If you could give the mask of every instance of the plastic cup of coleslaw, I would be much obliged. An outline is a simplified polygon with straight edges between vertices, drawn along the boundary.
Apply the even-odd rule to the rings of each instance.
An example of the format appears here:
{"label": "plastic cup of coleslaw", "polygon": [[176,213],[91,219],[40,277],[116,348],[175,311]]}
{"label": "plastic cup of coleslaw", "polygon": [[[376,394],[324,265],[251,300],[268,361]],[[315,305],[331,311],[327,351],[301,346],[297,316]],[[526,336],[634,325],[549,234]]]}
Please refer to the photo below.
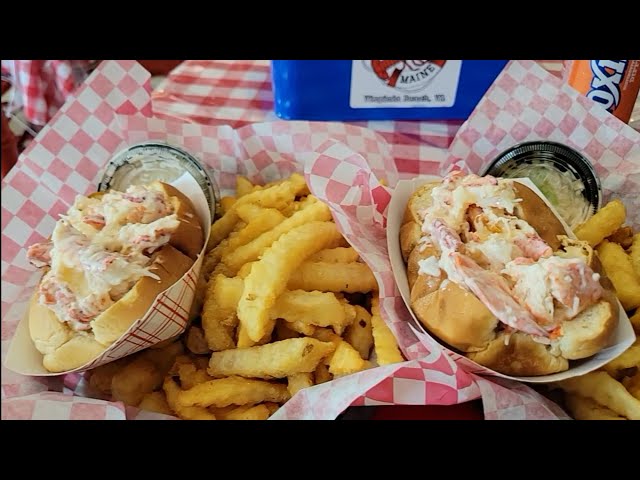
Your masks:
{"label": "plastic cup of coleslaw", "polygon": [[563,144],[549,141],[532,141],[513,146],[496,157],[481,174],[507,178],[529,178],[547,198],[570,228],[574,229],[595,213],[602,206],[602,193],[600,180],[589,160],[577,151]]}

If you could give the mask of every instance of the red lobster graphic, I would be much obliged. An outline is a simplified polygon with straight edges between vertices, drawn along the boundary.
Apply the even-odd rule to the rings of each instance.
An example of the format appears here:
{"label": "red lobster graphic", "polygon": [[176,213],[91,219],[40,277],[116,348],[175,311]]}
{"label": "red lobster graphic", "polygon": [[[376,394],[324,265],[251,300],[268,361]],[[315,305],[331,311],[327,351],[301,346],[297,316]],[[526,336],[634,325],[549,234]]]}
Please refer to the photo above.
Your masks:
{"label": "red lobster graphic", "polygon": [[446,62],[446,60],[371,60],[371,66],[376,75],[390,86],[394,87],[400,75],[405,68],[416,71],[426,63],[433,63],[441,68]]}

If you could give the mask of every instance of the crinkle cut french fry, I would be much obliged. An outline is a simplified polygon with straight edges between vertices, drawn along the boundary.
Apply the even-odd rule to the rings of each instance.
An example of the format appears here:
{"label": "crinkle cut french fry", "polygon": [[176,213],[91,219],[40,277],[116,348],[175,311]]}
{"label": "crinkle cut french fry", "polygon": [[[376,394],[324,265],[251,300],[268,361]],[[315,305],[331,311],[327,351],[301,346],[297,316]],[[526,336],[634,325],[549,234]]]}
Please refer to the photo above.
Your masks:
{"label": "crinkle cut french fry", "polygon": [[623,225],[626,217],[626,212],[624,204],[618,199],[614,199],[608,203],[584,223],[576,228],[574,232],[578,239],[586,241],[593,247],[597,245]]}
{"label": "crinkle cut french fry", "polygon": [[313,262],[342,263],[347,263],[356,262],[359,258],[358,253],[351,247],[338,247],[331,249],[326,249],[318,252],[308,259]]}
{"label": "crinkle cut french fry", "polygon": [[230,234],[239,219],[237,212],[237,208],[242,205],[249,203],[254,203],[263,207],[273,207],[288,202],[292,202],[297,194],[306,188],[306,184],[302,175],[294,174],[285,181],[274,186],[257,191],[253,191],[237,199],[228,212],[214,223],[211,228],[207,246],[207,251],[211,250]]}
{"label": "crinkle cut french fry", "polygon": [[[353,322],[355,318],[355,309],[352,313],[353,307],[339,300],[334,293],[328,292],[295,290],[283,292],[277,299],[270,313],[272,318],[284,319],[290,322],[299,322],[304,324],[325,327],[334,327],[341,331]],[[309,331],[300,331],[306,335],[312,335],[313,329]]]}
{"label": "crinkle cut french fry", "polygon": [[362,307],[356,304],[355,308],[356,312],[356,318],[352,325],[348,327],[344,336],[345,340],[351,344],[359,353],[364,360],[368,360],[373,344],[373,338],[371,322],[371,315]]}
{"label": "crinkle cut french fry", "polygon": [[167,403],[173,412],[180,418],[186,420],[216,420],[215,415],[210,412],[205,408],[195,406],[187,407],[180,405],[178,401],[179,397],[182,391],[176,382],[170,377],[164,379],[163,387],[166,397]]}
{"label": "crinkle cut french fry", "polygon": [[230,209],[236,201],[236,197],[232,196],[225,196],[220,199],[220,205],[222,212],[223,215],[230,210]]}
{"label": "crinkle cut french fry", "polygon": [[605,240],[596,247],[603,268],[611,281],[618,297],[625,310],[631,310],[640,306],[640,278],[635,272],[629,256],[625,252],[620,245]]}
{"label": "crinkle cut french fry", "polygon": [[250,242],[230,252],[225,256],[224,261],[231,269],[232,271],[236,272],[245,264],[259,259],[267,249],[273,245],[280,237],[298,227],[305,224],[316,221],[327,222],[331,220],[331,214],[329,208],[326,204],[319,202],[314,202],[280,222],[271,229],[266,231]]}
{"label": "crinkle cut french fry", "polygon": [[359,262],[347,263],[305,262],[296,270],[292,274],[287,286],[289,290],[303,290],[310,291],[317,290],[322,291],[354,293],[367,293],[377,289],[377,283],[373,274],[367,265]]}
{"label": "crinkle cut french fry", "polygon": [[374,296],[371,301],[372,317],[371,316],[372,328],[372,332],[374,340],[374,346],[378,365],[383,365],[405,361],[404,360],[397,344],[396,340],[391,331],[380,316],[379,305],[379,300],[377,296]]}
{"label": "crinkle cut french fry", "polygon": [[247,177],[240,175],[236,175],[236,193],[238,198],[242,197],[242,196],[246,195],[252,191],[254,187],[253,183],[246,178]]}
{"label": "crinkle cut french fry", "polygon": [[201,319],[205,337],[209,348],[213,351],[227,350],[236,346],[232,334],[232,328],[228,325],[235,313],[235,308],[228,308],[227,305],[219,305],[218,303],[220,296],[218,290],[222,279],[227,278],[222,275],[218,275],[211,278],[208,287],[206,295]]}
{"label": "crinkle cut french fry", "polygon": [[331,343],[324,342],[311,338],[293,338],[260,346],[256,346],[244,349],[236,349],[213,353],[210,359],[208,373],[214,377],[221,377],[235,375],[250,378],[260,378],[265,379],[284,378],[297,373],[310,372],[314,371],[318,363],[333,353],[335,346]]}
{"label": "crinkle cut french fry", "polygon": [[210,381],[199,384],[188,390],[180,391],[177,396],[177,405],[184,407],[191,407],[195,406],[204,407],[214,406],[219,407],[225,407],[231,405],[240,405],[255,404],[263,402],[269,402],[284,403],[291,397],[285,385],[258,380],[242,378],[233,376]]}
{"label": "crinkle cut french fry", "polygon": [[597,371],[580,376],[567,379],[556,383],[560,388],[569,393],[591,398],[598,403],[631,420],[640,420],[640,401],[632,396],[621,383],[612,378],[607,372]]}
{"label": "crinkle cut french fry", "polygon": [[245,324],[249,337],[254,341],[260,341],[264,336],[272,331],[275,321],[269,317],[269,313],[279,295],[285,291],[288,280],[291,275],[307,257],[320,250],[330,247],[343,239],[335,224],[330,222],[312,222],[297,227],[282,235],[262,256],[260,260],[253,265],[251,272],[245,280],[243,295],[239,303],[237,312],[240,322]]}
{"label": "crinkle cut french fry", "polygon": [[329,371],[333,376],[348,375],[363,370],[367,368],[367,363],[353,347],[348,343],[344,341],[341,341],[331,358],[329,365]]}

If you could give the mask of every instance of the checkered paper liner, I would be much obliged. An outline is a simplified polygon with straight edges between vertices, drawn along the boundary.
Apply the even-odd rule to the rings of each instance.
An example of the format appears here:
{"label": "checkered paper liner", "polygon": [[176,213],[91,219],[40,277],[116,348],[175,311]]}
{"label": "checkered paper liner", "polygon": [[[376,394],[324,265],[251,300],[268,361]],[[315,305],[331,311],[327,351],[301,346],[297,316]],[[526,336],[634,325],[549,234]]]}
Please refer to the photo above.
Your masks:
{"label": "checkered paper liner", "polygon": [[[381,314],[396,336],[407,362],[375,368],[301,391],[271,418],[277,419],[334,418],[349,405],[410,404],[454,404],[482,397],[487,418],[567,418],[557,407],[526,386],[481,377],[465,370],[465,360],[439,348],[427,348],[410,326],[410,316],[395,285],[386,251],[385,214],[390,197],[389,189],[381,185],[376,172],[392,186],[397,176],[387,145],[371,131],[359,127],[299,122],[252,125],[235,131],[228,127],[207,126],[146,117],[144,107],[126,116],[117,115],[113,107],[104,131],[112,132],[115,139],[102,156],[87,156],[97,169],[85,186],[85,193],[96,183],[97,173],[109,156],[124,145],[149,139],[164,140],[182,145],[197,155],[215,172],[222,194],[232,193],[236,173],[242,173],[259,182],[280,178],[294,171],[304,171],[314,194],[330,206],[338,227],[374,272],[380,286]],[[47,235],[53,226],[52,219],[34,236],[28,222],[31,205],[23,211],[24,204],[53,205],[59,202],[65,185],[48,184],[52,162],[66,164],[67,158],[59,154],[68,144],[59,145],[53,154],[45,135],[57,126],[55,118],[51,127],[36,139],[21,165],[8,176],[3,186],[3,240],[22,234],[18,250],[3,252],[3,310],[2,314],[3,350],[15,330],[15,322],[25,311],[24,299],[32,292],[37,279],[23,262],[24,246]],[[82,375],[75,373],[46,380],[3,375],[3,418],[33,418],[33,412],[38,412],[38,418],[70,418],[70,410],[51,405],[64,398],[51,393],[70,394],[80,398],[87,391]],[[118,405],[107,401],[94,399],[87,405],[96,405],[103,412],[112,411],[102,407]],[[107,68],[122,69],[122,62],[107,62],[98,71],[102,76]],[[83,88],[98,89],[100,83],[94,75]],[[86,116],[77,119],[83,124],[93,121],[94,112],[87,109]],[[67,120],[65,112],[76,108],[76,101],[62,108],[62,119]],[[21,194],[24,185],[15,178],[28,180],[31,190]],[[13,290],[12,296],[4,298],[5,283]],[[65,211],[63,203],[47,213]],[[28,234],[21,233],[17,225],[29,228]],[[10,268],[23,276],[6,275]],[[6,198],[14,211],[4,208]],[[333,140],[337,135],[344,135],[341,142]],[[23,223],[8,227],[16,219]]]}
{"label": "checkered paper liner", "polygon": [[[94,176],[87,184],[71,180],[72,165],[66,164],[67,158],[59,153],[60,144],[51,139],[66,136],[77,151],[86,152],[86,159],[100,169],[109,157],[114,154],[113,147],[122,143],[114,125],[99,133],[100,138],[89,138],[86,132],[96,132],[95,127],[99,123],[104,126],[107,122],[96,116],[92,118],[87,110],[81,110],[89,93],[97,91],[106,85],[111,89],[106,101],[115,98],[122,102],[115,106],[125,107],[122,111],[130,111],[131,99],[138,100],[141,108],[148,108],[149,95],[144,86],[148,73],[137,68],[134,62],[123,63],[124,68],[106,65],[78,95],[78,105],[72,103],[53,120],[37,145],[24,154],[24,161],[42,162],[47,160],[41,152],[47,149],[51,155],[57,155],[42,173],[41,181],[46,178],[45,185],[41,187],[43,192],[56,186],[54,179],[64,183],[69,197],[54,205],[55,209],[67,210],[77,194],[83,194],[95,190],[97,169],[90,169]],[[146,314],[132,325],[123,336],[112,344],[100,355],[88,363],[68,372],[87,370],[131,354],[181,334],[186,328],[203,255],[201,251],[200,257],[183,277],[156,298]],[[28,332],[28,321],[23,314],[23,318],[11,318],[14,333],[12,341],[3,363],[13,371],[29,375],[52,376],[58,375],[46,371],[42,365],[42,356],[35,348]],[[45,210],[50,204],[37,198],[27,199],[18,213],[3,230],[3,245],[7,242],[11,245],[19,238],[29,238],[20,246],[25,247],[32,243],[33,233],[25,230],[25,222],[38,223],[53,217],[50,210],[49,216]],[[9,263],[12,250],[3,249],[2,255],[3,267],[3,332],[4,328],[4,302],[12,300],[5,290],[17,295],[18,304],[24,313],[27,308],[23,301],[32,295],[33,283],[38,281],[40,276],[37,272],[27,277],[26,287],[19,292],[21,276],[12,276],[16,271],[22,273],[26,261],[23,247],[19,252],[4,272],[5,262]],[[191,198],[202,223],[208,230],[211,220],[205,198],[194,179],[174,185]],[[22,181],[32,172],[28,170],[23,174],[14,176],[3,189],[3,218],[5,211],[5,199],[19,200],[8,195],[13,184],[15,189],[26,187]],[[91,152],[91,146],[96,139],[105,149]],[[10,313],[17,315],[19,311],[14,305]],[[117,91],[114,85],[118,85],[125,91]],[[50,232],[41,231],[42,236],[48,236]],[[114,136],[104,137],[110,130]],[[21,216],[26,206],[28,214]],[[111,122],[117,117],[112,112]],[[33,185],[34,179],[30,178],[29,185]],[[108,141],[100,142],[105,137]]]}
{"label": "checkered paper liner", "polygon": [[580,94],[557,77],[551,74],[532,61],[512,61],[503,70],[457,134],[450,148],[450,155],[442,165],[441,173],[445,173],[453,168],[467,169],[473,172],[482,172],[496,156],[515,144],[535,140],[548,140],[566,144],[586,156],[593,165],[601,181],[605,202],[613,198],[620,198],[626,206],[628,224],[636,229],[640,228],[640,133],[604,110],[602,106]]}

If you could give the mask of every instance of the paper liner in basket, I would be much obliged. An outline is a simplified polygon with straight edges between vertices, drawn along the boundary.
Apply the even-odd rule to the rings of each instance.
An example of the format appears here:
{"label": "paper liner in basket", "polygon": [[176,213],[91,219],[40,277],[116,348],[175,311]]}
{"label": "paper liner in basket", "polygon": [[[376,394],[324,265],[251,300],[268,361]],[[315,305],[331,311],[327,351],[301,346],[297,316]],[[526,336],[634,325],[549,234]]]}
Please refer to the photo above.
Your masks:
{"label": "paper liner in basket", "polygon": [[[414,326],[420,332],[419,336],[426,342],[430,344],[438,343],[447,348],[445,344],[434,337],[423,327],[411,309],[411,296],[408,282],[406,265],[403,259],[400,244],[400,230],[407,203],[411,195],[421,186],[430,182],[441,180],[441,177],[431,176],[426,176],[410,180],[404,180],[399,182],[395,189],[389,206],[387,234],[387,240],[389,255],[395,278],[403,299],[412,316]],[[534,383],[548,383],[582,375],[600,368],[626,350],[635,341],[635,335],[628,317],[618,301],[619,314],[617,327],[609,345],[594,356],[579,362],[571,362],[569,369],[563,372],[547,375],[528,377],[522,377],[505,375],[482,366],[466,358],[467,370],[478,374],[493,375],[516,381]],[[534,184],[528,179],[516,179],[527,186],[540,196],[561,222],[571,238],[576,238],[572,232],[553,207]]]}
{"label": "paper liner in basket", "polygon": [[549,140],[565,144],[575,149],[591,161],[601,181],[605,202],[613,198],[620,198],[626,206],[628,224],[640,230],[640,133],[608,112],[600,105],[580,94],[561,80],[543,69],[533,61],[512,61],[505,67],[458,132],[450,148],[448,159],[442,164],[441,175],[454,168],[467,169],[475,173],[482,173],[496,156],[515,144],[536,140]]}
{"label": "paper liner in basket", "polygon": [[[567,418],[555,405],[526,386],[505,380],[499,382],[468,373],[465,360],[423,340],[410,328],[411,317],[394,282],[385,240],[385,211],[391,192],[378,181],[380,177],[393,186],[397,173],[387,145],[381,137],[369,130],[349,125],[328,123],[282,122],[254,125],[237,130],[149,118],[145,102],[137,102],[138,111],[122,117],[116,115],[119,97],[113,91],[124,71],[133,98],[148,97],[148,78],[137,74],[137,65],[125,62],[103,62],[77,95],[40,134],[18,165],[3,181],[2,222],[3,356],[37,280],[24,260],[24,247],[50,234],[56,214],[62,212],[78,191],[84,193],[95,187],[100,170],[112,154],[129,144],[150,139],[163,140],[182,146],[216,170],[216,179],[223,195],[231,193],[237,172],[245,174],[255,181],[268,181],[302,169],[303,160],[310,187],[316,196],[329,204],[339,228],[373,270],[380,285],[381,315],[395,334],[408,361],[369,370],[301,391],[271,418],[308,418],[333,419],[349,405],[406,404],[454,404],[482,397],[486,418],[519,418],[546,419]],[[3,368],[3,418],[70,418],[69,409],[57,408],[63,394],[87,396],[83,375],[76,373],[50,379],[22,377]],[[117,403],[95,400],[82,407],[85,414],[97,418]],[[75,133],[69,134],[64,126],[75,125]]]}
{"label": "paper liner in basket", "polygon": [[[11,173],[3,189],[3,218],[5,211],[5,197],[8,205],[14,206],[17,197],[10,195],[34,187],[39,193],[27,199],[7,226],[3,224],[3,247],[6,241],[11,248],[8,252],[3,248],[3,302],[5,302],[5,279],[13,283],[11,273],[20,272],[24,277],[30,269],[25,256],[25,248],[51,233],[57,214],[66,212],[77,195],[95,191],[103,168],[111,157],[125,145],[117,123],[115,111],[124,112],[136,111],[149,113],[148,73],[135,62],[106,62],[77,93],[75,101],[66,104],[21,157],[21,161],[25,168]],[[18,323],[3,364],[12,371],[26,375],[49,376],[90,369],[136,352],[182,333],[186,328],[205,246],[194,264],[184,276],[165,291],[159,294],[145,316],[137,320],[124,335],[107,348],[100,356],[82,366],[67,372],[53,373],[47,371],[42,364],[43,355],[35,348],[29,334],[27,305],[23,305],[24,314]],[[193,177],[185,175],[172,184],[190,198],[199,217],[206,237],[212,222],[205,196]],[[20,295],[19,300],[30,296],[41,275],[34,273]],[[101,101],[99,95],[106,88],[110,89],[106,98]],[[14,262],[5,273],[4,264],[9,260]],[[21,249],[12,248],[19,238]],[[87,105],[97,109],[90,114]]]}

